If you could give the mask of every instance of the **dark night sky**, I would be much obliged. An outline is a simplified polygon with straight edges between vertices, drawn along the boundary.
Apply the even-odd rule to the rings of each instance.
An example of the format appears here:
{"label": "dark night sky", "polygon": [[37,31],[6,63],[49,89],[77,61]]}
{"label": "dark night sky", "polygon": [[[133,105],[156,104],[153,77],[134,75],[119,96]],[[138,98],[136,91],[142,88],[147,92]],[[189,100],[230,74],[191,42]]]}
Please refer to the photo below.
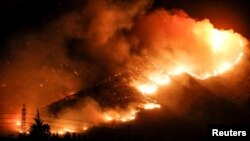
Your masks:
{"label": "dark night sky", "polygon": [[[0,34],[0,60],[4,60],[7,55],[8,49],[5,45],[8,40],[14,35],[21,34],[31,30],[41,29],[49,23],[59,18],[59,17],[72,10],[76,10],[84,6],[85,0],[2,0],[0,3],[1,14],[0,15],[1,19]],[[182,9],[188,13],[192,18],[201,19],[207,18],[218,28],[222,28],[227,29],[231,28],[238,32],[250,40],[250,17],[249,13],[250,13],[249,5],[247,0],[188,0],[155,0],[152,9],[163,7],[167,9]],[[227,122],[238,120],[242,116],[244,116],[243,121],[250,123],[247,119],[250,114],[249,112],[243,112],[249,110],[245,107],[250,105],[248,101],[241,109],[236,108],[225,100],[216,97],[215,99],[201,96],[201,99],[206,99],[205,104],[201,104],[205,107],[206,103],[214,103],[214,107],[207,108],[205,112],[210,115],[217,114],[221,111],[227,111],[223,113],[227,116],[229,116],[233,113],[239,115],[230,117]],[[175,127],[178,128],[177,124],[184,119],[171,119],[170,116],[168,121],[164,121],[164,116],[160,119],[156,118],[158,124],[170,124],[169,128]],[[180,124],[189,126],[192,125],[197,131],[200,127],[196,128],[193,120],[199,117],[199,111],[197,109],[189,113],[191,120]],[[219,115],[217,119],[211,119],[207,118],[200,122],[222,122],[224,115]],[[141,117],[152,118],[148,117],[151,113],[144,112],[138,117]],[[221,109],[214,113],[213,109],[215,109],[219,105]],[[199,84],[195,84],[195,87],[203,89]],[[183,131],[188,131],[187,126]],[[156,110],[155,116],[159,115]],[[152,120],[152,124],[155,124],[154,120]],[[147,122],[142,120],[141,123]]]}
{"label": "dark night sky", "polygon": [[[1,49],[1,57],[3,57],[5,52],[5,48],[3,47],[7,39],[13,35],[27,31],[29,29],[33,29],[33,30],[41,28],[48,23],[55,20],[64,14],[72,10],[76,10],[84,6],[87,0],[73,0],[75,1],[67,0],[35,0],[37,1],[29,0],[2,0],[0,5],[1,13],[0,41]],[[248,1],[243,0],[239,1],[231,0],[191,0],[187,1],[183,0],[155,0],[153,3],[152,9],[165,7],[164,8],[168,9],[182,9],[186,11],[190,16],[194,18],[201,19],[208,18],[216,27],[221,28],[227,29],[231,28],[240,33],[244,36],[249,38],[250,29],[248,25],[249,23],[249,12]]]}
{"label": "dark night sky", "polygon": [[[2,0],[1,3],[1,40],[4,40],[12,33],[24,28],[34,27],[38,27],[56,19],[61,15],[71,10],[74,10],[83,6],[86,0],[73,0],[75,1],[67,0],[35,0],[37,1],[29,0]],[[167,9],[181,9],[185,10],[188,14],[195,18],[201,19],[206,18],[210,19],[216,26],[226,28],[232,28],[244,35],[248,37],[249,30],[247,24],[249,21],[249,12],[248,1],[243,0],[239,1],[231,0],[191,0],[187,1],[183,0],[164,0],[166,1],[159,0],[155,0],[153,4],[153,9],[159,7],[163,7]],[[243,26],[244,27],[237,27],[237,23]],[[240,21],[234,21],[238,19]]]}
{"label": "dark night sky", "polygon": [[[0,5],[1,13],[0,41],[1,49],[1,58],[5,56],[6,50],[5,44],[8,38],[16,34],[24,32],[30,29],[39,29],[48,23],[55,20],[64,14],[72,10],[76,10],[84,6],[87,0],[73,0],[75,1],[67,0],[35,0],[37,1],[29,0],[2,0]],[[208,18],[216,27],[220,28],[229,29],[231,28],[240,33],[244,36],[248,38],[250,37],[249,20],[249,12],[248,1],[243,0],[239,1],[231,0],[191,0],[187,1],[183,0],[155,0],[153,3],[152,9],[165,7],[164,8],[168,9],[182,9],[186,11],[190,16],[194,18],[201,19]]]}
{"label": "dark night sky", "polygon": [[[37,29],[41,28],[48,23],[56,19],[61,15],[67,12],[76,8],[80,5],[85,2],[79,1],[70,2],[70,0],[39,0],[35,1],[31,0],[3,0],[5,1],[1,1],[0,7],[1,11],[1,25],[0,32],[1,30],[0,36],[1,50],[7,49],[3,47],[8,39],[10,37],[21,32],[21,33],[31,29]],[[1,51],[1,56],[5,56],[4,52],[6,51]]]}

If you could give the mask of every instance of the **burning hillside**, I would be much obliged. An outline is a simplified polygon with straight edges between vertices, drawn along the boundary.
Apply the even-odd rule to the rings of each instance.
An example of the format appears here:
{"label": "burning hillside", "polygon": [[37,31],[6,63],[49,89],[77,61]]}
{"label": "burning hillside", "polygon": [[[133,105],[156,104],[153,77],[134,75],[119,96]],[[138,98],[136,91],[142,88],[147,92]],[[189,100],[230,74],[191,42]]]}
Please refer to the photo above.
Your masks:
{"label": "burning hillside", "polygon": [[[56,115],[58,113],[64,108],[73,107],[78,103],[84,99],[89,97],[93,99],[99,103],[99,106],[103,108],[103,109],[107,108],[118,107],[124,108],[128,107],[130,103],[133,103],[137,105],[141,105],[149,103],[156,103],[156,101],[147,97],[143,95],[135,88],[128,84],[133,80],[133,79],[131,74],[119,74],[99,82],[94,86],[90,88],[84,90],[72,95],[65,97],[65,98],[53,103],[52,104],[48,106],[48,110],[52,113]],[[137,108],[143,108],[139,106],[138,106]]]}

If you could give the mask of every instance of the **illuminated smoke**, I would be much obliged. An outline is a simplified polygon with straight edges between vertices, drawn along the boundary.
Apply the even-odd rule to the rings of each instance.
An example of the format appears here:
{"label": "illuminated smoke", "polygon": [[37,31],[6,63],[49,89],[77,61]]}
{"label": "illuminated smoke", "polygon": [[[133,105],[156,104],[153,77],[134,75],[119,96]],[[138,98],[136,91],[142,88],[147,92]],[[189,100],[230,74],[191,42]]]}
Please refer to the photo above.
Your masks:
{"label": "illuminated smoke", "polygon": [[[28,111],[35,111],[36,108],[43,109],[48,105],[62,99],[68,101],[76,96],[77,102],[71,106],[59,105],[60,110],[57,114],[50,112],[55,115],[50,122],[53,132],[63,133],[68,132],[85,131],[91,127],[114,122],[127,122],[135,119],[138,112],[141,110],[160,108],[162,106],[153,99],[161,87],[172,84],[172,79],[186,73],[195,78],[201,80],[222,74],[233,67],[243,56],[243,49],[247,44],[247,40],[239,34],[231,30],[223,30],[217,29],[206,19],[201,21],[197,21],[189,17],[181,11],[173,13],[162,9],[147,13],[147,8],[151,3],[148,1],[111,1],[99,0],[90,2],[80,11],[74,11],[47,25],[45,29],[37,32],[29,32],[10,40],[9,45],[11,49],[9,57],[3,67],[0,79],[1,105],[7,112],[11,111],[17,113],[20,111],[20,105],[26,103]],[[116,105],[102,106],[103,101],[109,101],[102,97],[101,99],[94,92],[82,97],[77,97],[78,92],[88,89],[95,88],[95,85],[103,86],[98,93],[107,98],[114,97]],[[122,87],[102,81],[116,78],[109,78],[118,74],[125,74],[129,72],[132,75],[128,78],[126,75],[120,77]],[[127,99],[136,95],[139,101],[127,100],[125,106],[120,106],[117,99]],[[64,124],[66,119],[72,119],[71,116],[84,122],[70,125]],[[117,89],[125,87],[134,92],[116,95]],[[114,90],[106,92],[107,89],[114,89]],[[137,96],[138,93],[143,96]],[[110,85],[106,86],[105,83]]]}
{"label": "illuminated smoke", "polygon": [[134,82],[134,84],[142,93],[149,94],[155,93],[159,85],[164,85],[170,82],[170,77],[180,74],[184,72],[198,79],[206,79],[210,77],[219,75],[227,71],[234,65],[239,62],[243,55],[243,49],[247,44],[247,40],[237,33],[233,32],[233,30],[219,30],[213,27],[213,25],[206,19],[202,21],[196,21],[182,14],[178,14],[182,12],[181,11],[174,14],[164,10],[158,10],[140,19],[135,28],[135,33],[139,48],[141,48],[140,53],[150,59],[145,59],[145,62],[153,65],[141,73],[150,81],[142,84],[139,82]]}

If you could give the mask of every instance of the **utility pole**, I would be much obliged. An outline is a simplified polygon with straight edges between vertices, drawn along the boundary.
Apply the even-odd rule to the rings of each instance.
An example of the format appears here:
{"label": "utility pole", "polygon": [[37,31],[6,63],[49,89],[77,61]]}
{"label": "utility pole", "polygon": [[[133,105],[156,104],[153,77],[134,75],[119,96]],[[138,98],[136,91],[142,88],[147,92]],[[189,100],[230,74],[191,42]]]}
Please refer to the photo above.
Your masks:
{"label": "utility pole", "polygon": [[21,132],[24,134],[26,134],[26,108],[24,103],[22,109],[21,123]]}

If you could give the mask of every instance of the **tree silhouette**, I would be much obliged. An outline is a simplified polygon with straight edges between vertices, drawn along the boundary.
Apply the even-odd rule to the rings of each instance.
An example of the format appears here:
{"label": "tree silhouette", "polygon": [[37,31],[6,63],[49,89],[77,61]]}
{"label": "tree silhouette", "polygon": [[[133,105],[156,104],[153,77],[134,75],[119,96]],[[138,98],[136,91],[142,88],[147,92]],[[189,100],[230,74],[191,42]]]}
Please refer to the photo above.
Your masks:
{"label": "tree silhouette", "polygon": [[48,124],[44,124],[42,120],[39,115],[39,111],[37,109],[37,116],[34,118],[35,122],[35,123],[31,125],[29,132],[30,132],[30,137],[35,140],[44,141],[49,139],[51,133],[50,130],[50,126]]}

